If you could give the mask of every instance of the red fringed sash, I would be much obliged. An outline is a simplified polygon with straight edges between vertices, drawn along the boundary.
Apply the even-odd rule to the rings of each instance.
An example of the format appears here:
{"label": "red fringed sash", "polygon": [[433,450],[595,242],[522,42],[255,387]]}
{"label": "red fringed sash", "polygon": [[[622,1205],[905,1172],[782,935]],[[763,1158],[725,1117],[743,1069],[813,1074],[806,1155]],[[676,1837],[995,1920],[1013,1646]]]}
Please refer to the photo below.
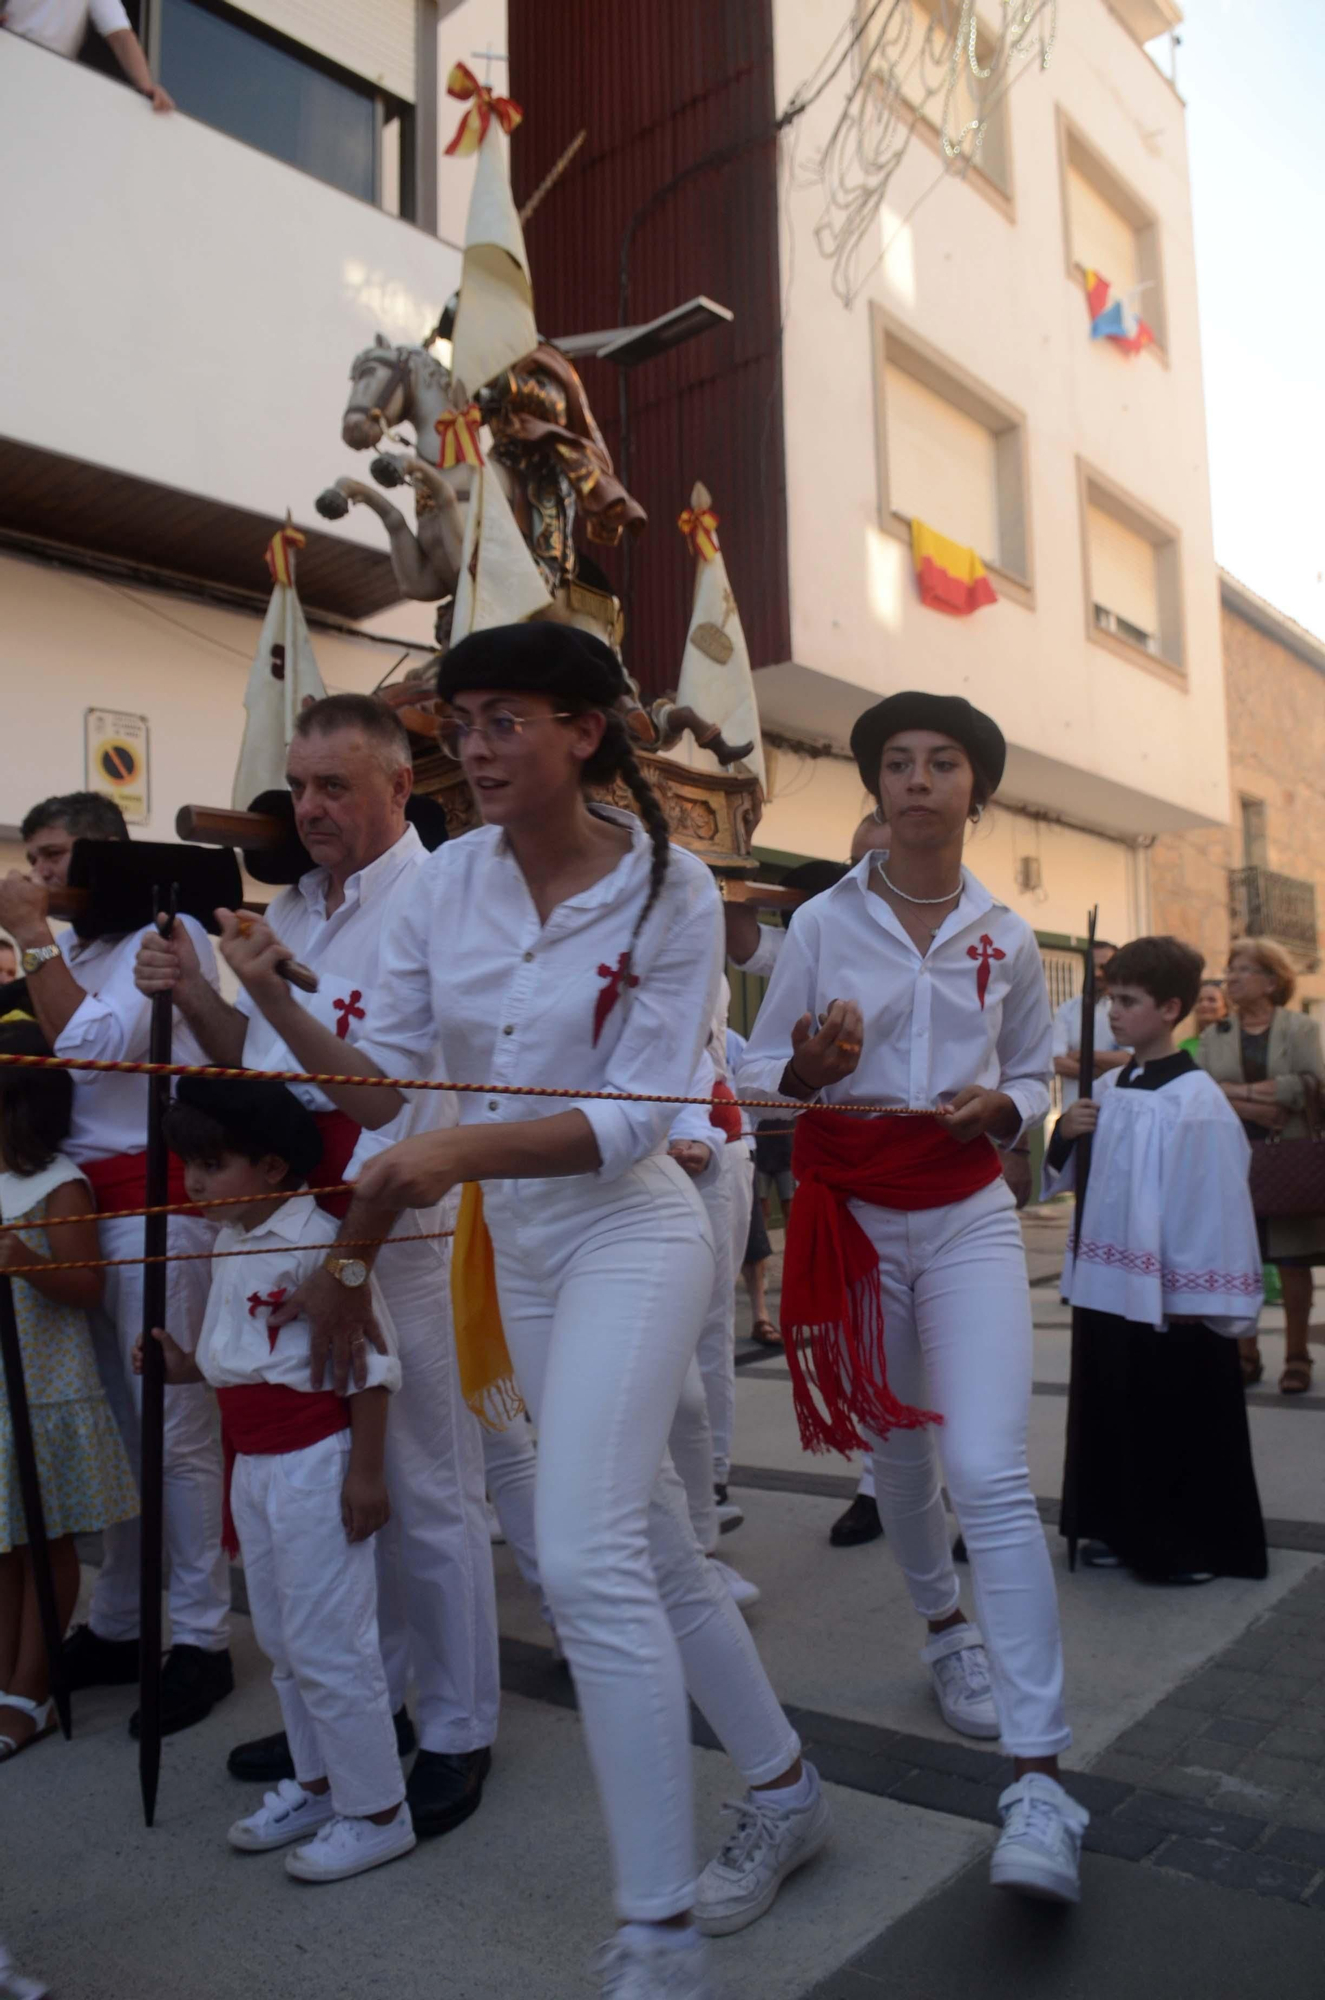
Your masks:
{"label": "red fringed sash", "polygon": [[349,1402],[331,1391],[300,1391],[288,1385],[263,1382],[217,1389],[225,1466],[222,1532],[223,1547],[232,1560],[238,1553],[238,1540],[232,1515],[230,1499],[234,1460],[237,1455],[281,1455],[304,1449],[350,1426]]}
{"label": "red fringed sash", "polygon": [[780,1318],[803,1448],[849,1454],[868,1447],[868,1438],[943,1421],[940,1415],[901,1404],[888,1388],[884,1355],[884,1311],[877,1256],[868,1236],[847,1207],[850,1198],[896,1210],[918,1211],[964,1200],[999,1178],[999,1158],[989,1140],[960,1145],[938,1122],[917,1118],[869,1118],[825,1109],[802,1112],[796,1123],[793,1157],[796,1190],[788,1224]]}

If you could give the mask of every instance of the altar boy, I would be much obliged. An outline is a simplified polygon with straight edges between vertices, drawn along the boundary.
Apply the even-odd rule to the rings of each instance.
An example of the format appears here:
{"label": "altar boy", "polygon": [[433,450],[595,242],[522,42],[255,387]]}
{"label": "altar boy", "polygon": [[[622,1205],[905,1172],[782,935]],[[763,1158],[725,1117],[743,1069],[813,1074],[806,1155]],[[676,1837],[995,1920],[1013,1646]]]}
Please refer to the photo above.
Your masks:
{"label": "altar boy", "polygon": [[1093,1132],[1093,1155],[1080,1225],[1070,1236],[1062,1286],[1077,1325],[1073,1390],[1081,1415],[1064,1481],[1076,1481],[1076,1524],[1089,1567],[1128,1567],[1152,1582],[1195,1585],[1218,1575],[1263,1578],[1267,1572],[1266,1542],[1253,1466],[1236,1338],[1253,1332],[1262,1293],[1261,1257],[1248,1185],[1250,1149],[1241,1122],[1213,1080],[1174,1045],[1174,1030],[1195,1003],[1203,968],[1201,956],[1171,936],[1143,937],[1117,951],[1109,970],[1112,1035],[1133,1052],[1125,1066],[1099,1078],[1095,1100],[1078,1099],[1060,1120],[1049,1149],[1046,1192],[1074,1183],[1076,1141]]}

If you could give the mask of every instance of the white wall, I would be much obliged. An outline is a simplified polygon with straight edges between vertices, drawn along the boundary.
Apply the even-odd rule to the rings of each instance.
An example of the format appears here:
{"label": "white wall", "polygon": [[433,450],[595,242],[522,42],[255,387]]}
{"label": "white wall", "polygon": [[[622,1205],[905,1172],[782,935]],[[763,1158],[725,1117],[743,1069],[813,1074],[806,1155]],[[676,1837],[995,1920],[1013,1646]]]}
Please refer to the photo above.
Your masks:
{"label": "white wall", "polygon": [[[4,690],[4,727],[0,735],[0,825],[17,826],[30,806],[48,795],[84,788],[84,709],[103,706],[147,715],[150,732],[151,818],[135,837],[172,841],[176,811],[182,803],[228,804],[244,726],[243,694],[262,621],[258,618],[50,570],[38,564],[0,556],[0,685]],[[366,641],[314,632],[313,645],[327,691],[370,691],[393,664],[393,654]]]}
{"label": "white wall", "polygon": [[[159,118],[135,95],[24,40],[5,38],[0,117],[0,185],[23,192],[4,212],[6,307],[0,318],[0,434],[235,505],[323,527],[312,507],[317,494],[343,472],[366,478],[366,458],[341,445],[340,426],[352,357],[381,329],[394,341],[421,340],[459,280],[459,257],[437,239],[181,114]],[[357,508],[333,532],[380,546],[381,527]]]}
{"label": "white wall", "polygon": [[[941,179],[935,153],[915,139],[894,181],[874,244],[897,243],[850,312],[836,298],[812,232],[823,205],[817,191],[791,193],[784,208],[785,388],[793,657],[807,682],[804,708],[828,710],[836,687],[869,696],[905,685],[961,693],[995,712],[1025,770],[1058,771],[1058,783],[1021,796],[1062,810],[1065,773],[1088,775],[1094,823],[1136,825],[1136,793],[1166,804],[1165,824],[1225,819],[1227,803],[1225,723],[1182,105],[1102,0],[1076,0],[1059,10],[1058,41],[1047,73],[1028,62],[1009,96],[1015,221],[969,184]],[[870,299],[1027,417],[1036,609],[1005,600],[965,621],[920,606],[905,546],[879,529]],[[1107,343],[1091,343],[1082,285],[1066,271],[1056,116],[1058,103],[1160,218],[1170,365],[1147,353],[1128,361]],[[1076,456],[1181,530],[1187,692],[1086,639]],[[840,0],[775,0],[778,104],[811,72],[842,25]],[[822,143],[842,104],[835,87],[805,119],[797,137],[802,161]],[[801,726],[793,687],[765,680],[760,703],[770,720]]]}

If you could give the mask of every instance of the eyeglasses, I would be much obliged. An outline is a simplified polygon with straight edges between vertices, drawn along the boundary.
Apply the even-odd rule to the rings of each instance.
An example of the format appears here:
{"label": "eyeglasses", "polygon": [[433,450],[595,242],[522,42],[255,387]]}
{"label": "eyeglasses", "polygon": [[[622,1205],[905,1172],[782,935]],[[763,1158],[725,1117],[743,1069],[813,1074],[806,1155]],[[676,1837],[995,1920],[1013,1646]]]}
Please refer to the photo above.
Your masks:
{"label": "eyeglasses", "polygon": [[520,716],[504,711],[497,711],[481,723],[469,723],[456,716],[442,718],[439,734],[442,746],[451,756],[458,759],[467,743],[476,739],[482,741],[489,750],[512,749],[518,744],[526,728],[533,724],[555,720],[572,719],[572,712],[563,711]]}

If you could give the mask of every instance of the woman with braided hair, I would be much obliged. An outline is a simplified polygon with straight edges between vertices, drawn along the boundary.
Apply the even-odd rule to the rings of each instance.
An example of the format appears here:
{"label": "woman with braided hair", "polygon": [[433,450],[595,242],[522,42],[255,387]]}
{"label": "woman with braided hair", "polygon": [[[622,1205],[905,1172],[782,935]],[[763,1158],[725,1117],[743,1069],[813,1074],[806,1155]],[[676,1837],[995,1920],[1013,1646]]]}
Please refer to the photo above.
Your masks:
{"label": "woman with braided hair", "polygon": [[[397,1211],[479,1182],[500,1318],[519,1388],[540,1430],[534,1518],[543,1583],[576,1687],[614,1859],[619,1930],[602,1957],[604,2000],[706,2000],[711,1993],[699,1931],[733,1932],[765,1913],[784,1878],[828,1840],[828,1808],[731,1598],[697,1545],[666,1443],[712,1290],[715,1254],[702,1202],[665,1147],[674,1105],[602,1099],[599,1093],[685,1097],[708,1031],[720,976],[721,905],[706,867],[670,843],[664,814],[635,759],[617,704],[627,684],[613,652],[573,627],[543,622],[471,634],[443,659],[438,691],[451,707],[450,735],[485,823],[428,857],[383,942],[384,1011],[371,1037],[345,1046],[345,1061],[366,1075],[443,1074],[459,1083],[564,1088],[569,1099],[464,1092],[458,1127],[402,1140],[364,1168],[344,1235],[380,1237]],[[687,1691],[705,1715],[751,1787],[726,1847],[696,1882]],[[380,1130],[401,1106],[393,1092],[347,1090],[343,1108]],[[584,789],[618,776],[641,817],[588,801]],[[465,1187],[455,1269],[483,1272],[473,1255],[471,1186]],[[339,1332],[372,1339],[370,1313],[347,1306]],[[456,1290],[458,1332],[474,1310],[474,1297]]]}

